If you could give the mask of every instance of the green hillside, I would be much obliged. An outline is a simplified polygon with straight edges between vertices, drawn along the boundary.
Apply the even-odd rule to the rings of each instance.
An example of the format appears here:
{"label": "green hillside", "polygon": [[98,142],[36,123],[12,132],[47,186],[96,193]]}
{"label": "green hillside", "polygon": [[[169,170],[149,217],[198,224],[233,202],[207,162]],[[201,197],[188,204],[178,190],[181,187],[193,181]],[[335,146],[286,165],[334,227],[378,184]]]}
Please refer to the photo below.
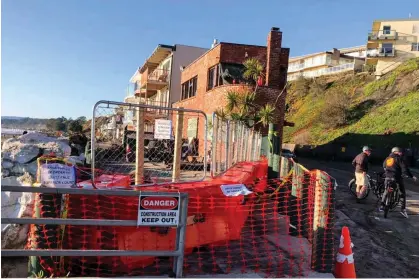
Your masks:
{"label": "green hillside", "polygon": [[369,138],[373,135],[380,139],[375,144],[380,145],[384,144],[380,136],[389,135],[397,136],[397,141],[404,143],[418,142],[419,136],[419,59],[411,59],[378,80],[368,73],[352,74],[330,77],[321,77],[314,80],[301,79],[291,83],[288,89],[287,103],[288,107],[286,119],[295,123],[295,127],[285,127],[284,132],[284,142],[318,145],[338,140],[350,144],[356,144],[354,138],[362,140],[362,134]]}

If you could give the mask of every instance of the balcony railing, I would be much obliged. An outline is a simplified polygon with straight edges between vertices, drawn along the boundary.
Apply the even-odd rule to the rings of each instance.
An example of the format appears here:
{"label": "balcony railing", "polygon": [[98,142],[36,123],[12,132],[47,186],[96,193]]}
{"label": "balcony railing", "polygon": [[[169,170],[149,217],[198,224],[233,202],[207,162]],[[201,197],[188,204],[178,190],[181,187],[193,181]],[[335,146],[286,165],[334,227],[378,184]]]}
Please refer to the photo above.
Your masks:
{"label": "balcony railing", "polygon": [[367,53],[367,57],[394,57],[396,53],[394,48],[378,48],[376,49],[368,49]]}
{"label": "balcony railing", "polygon": [[354,70],[354,63],[349,63],[345,64],[342,64],[337,66],[326,68],[321,69],[313,71],[309,71],[293,74],[288,75],[287,79],[289,80],[287,81],[292,81],[297,79],[301,77],[310,78],[315,77],[332,74]]}
{"label": "balcony railing", "polygon": [[169,81],[170,71],[166,69],[156,69],[148,75],[148,80],[150,81],[154,81],[159,82],[166,83]]}
{"label": "balcony railing", "polygon": [[304,69],[305,66],[304,63],[299,63],[301,64],[293,64],[289,65],[288,70],[290,72],[297,71],[303,69]]}
{"label": "balcony railing", "polygon": [[377,40],[382,40],[397,39],[398,35],[397,31],[393,30],[380,30],[376,31],[373,31],[369,32],[368,36],[368,40],[372,41]]}

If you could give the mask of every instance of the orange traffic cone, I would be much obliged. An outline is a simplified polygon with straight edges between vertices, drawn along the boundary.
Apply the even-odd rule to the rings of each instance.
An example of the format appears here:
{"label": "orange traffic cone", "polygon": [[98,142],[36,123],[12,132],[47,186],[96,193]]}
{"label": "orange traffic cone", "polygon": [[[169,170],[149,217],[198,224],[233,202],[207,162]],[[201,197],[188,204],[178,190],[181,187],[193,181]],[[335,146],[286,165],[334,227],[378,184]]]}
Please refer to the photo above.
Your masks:
{"label": "orange traffic cone", "polygon": [[335,268],[335,272],[334,274],[336,278],[356,278],[354,259],[352,251],[353,244],[351,241],[350,235],[348,227],[344,226],[342,230],[340,241],[339,250],[337,254]]}

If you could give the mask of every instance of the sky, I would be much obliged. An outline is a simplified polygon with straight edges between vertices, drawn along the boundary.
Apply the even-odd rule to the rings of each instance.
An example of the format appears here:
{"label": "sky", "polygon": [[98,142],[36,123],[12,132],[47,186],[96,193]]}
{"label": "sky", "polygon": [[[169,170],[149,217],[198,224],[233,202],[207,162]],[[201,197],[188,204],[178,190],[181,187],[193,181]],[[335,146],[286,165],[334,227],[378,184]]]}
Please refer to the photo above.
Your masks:
{"label": "sky", "polygon": [[320,51],[366,44],[367,33],[371,28],[373,19],[388,19],[407,18],[411,12],[413,18],[419,18],[419,0],[274,0],[270,1],[226,0],[155,0],[151,1],[129,0],[2,0],[1,29],[1,116],[21,116],[42,118],[91,116],[94,103],[101,100],[123,101],[130,78],[138,67],[142,65],[158,44],[182,44],[208,48],[216,37],[219,41],[249,44],[266,45],[267,34],[272,26],[279,27],[283,33],[283,46],[291,48],[291,57]]}

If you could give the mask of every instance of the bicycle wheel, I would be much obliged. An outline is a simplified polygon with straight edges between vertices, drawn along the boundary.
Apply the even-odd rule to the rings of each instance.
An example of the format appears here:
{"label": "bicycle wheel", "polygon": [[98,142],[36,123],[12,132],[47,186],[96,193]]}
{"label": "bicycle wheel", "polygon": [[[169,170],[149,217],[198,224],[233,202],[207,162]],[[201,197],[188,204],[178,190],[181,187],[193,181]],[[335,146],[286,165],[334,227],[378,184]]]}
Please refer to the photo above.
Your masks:
{"label": "bicycle wheel", "polygon": [[400,201],[400,194],[398,190],[397,190],[393,192],[392,199],[390,204],[390,206],[391,204],[390,209],[393,211],[398,205]]}
{"label": "bicycle wheel", "polygon": [[388,192],[385,200],[384,213],[384,218],[387,218],[389,210],[390,210],[393,194],[392,192]]}
{"label": "bicycle wheel", "polygon": [[363,194],[359,199],[357,196],[356,192],[356,188],[355,179],[352,179],[349,183],[348,185],[350,193],[359,200],[363,200],[367,198],[369,193],[370,189],[367,185],[365,190]]}

